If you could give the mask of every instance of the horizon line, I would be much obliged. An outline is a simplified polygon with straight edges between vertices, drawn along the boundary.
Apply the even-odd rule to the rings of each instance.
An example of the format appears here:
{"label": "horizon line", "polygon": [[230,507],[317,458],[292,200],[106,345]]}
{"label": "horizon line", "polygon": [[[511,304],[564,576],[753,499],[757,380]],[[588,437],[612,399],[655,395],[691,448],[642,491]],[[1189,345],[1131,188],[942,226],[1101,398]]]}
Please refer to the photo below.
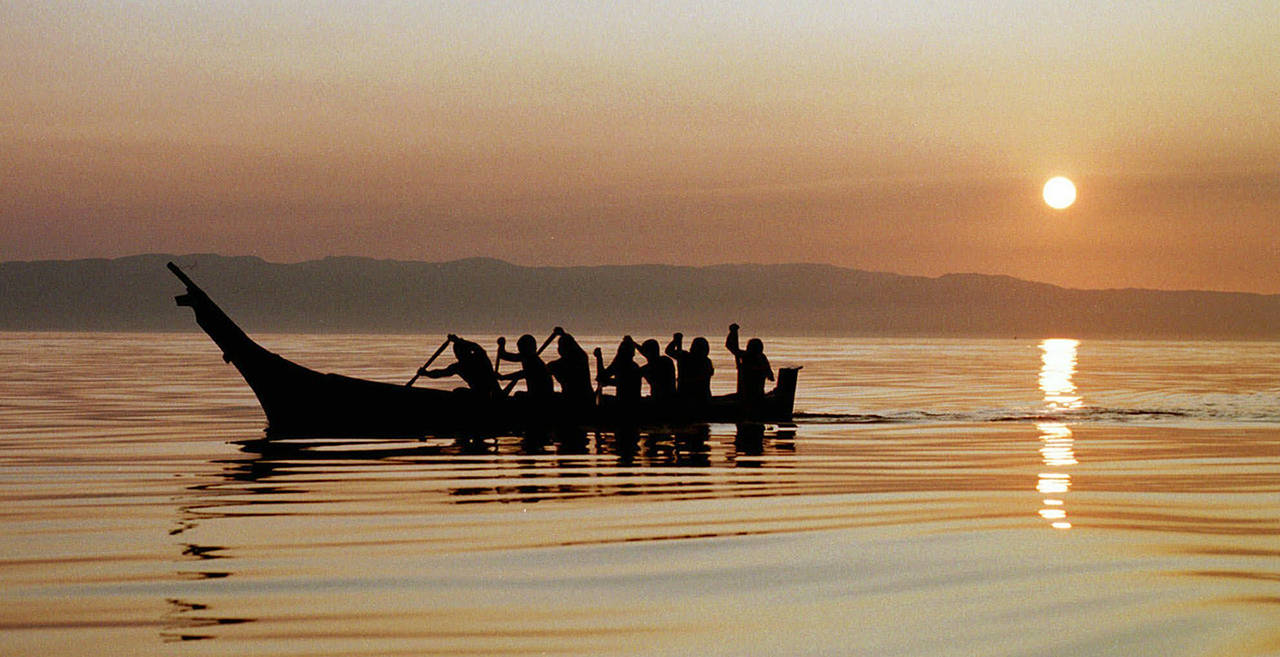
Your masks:
{"label": "horizon line", "polygon": [[950,278],[971,276],[1015,281],[1065,290],[1096,292],[1210,293],[1266,297],[1280,296],[1280,292],[1269,293],[1222,289],[1194,288],[1157,288],[1132,286],[1097,288],[1072,287],[1010,275],[981,272],[949,272],[937,275],[909,274],[884,270],[867,269],[831,263],[798,261],[773,263],[753,262],[726,262],[696,265],[668,263],[587,264],[553,265],[539,264],[535,265],[521,264],[500,257],[477,255],[444,260],[421,260],[348,254],[336,254],[291,261],[271,260],[263,256],[247,254],[229,255],[211,252],[172,253],[162,252],[143,252],[130,255],[32,259],[26,260],[0,260],[0,265],[87,262],[101,261],[106,262],[146,258],[184,258],[207,257],[256,260],[269,265],[290,266],[342,259],[420,265],[444,265],[469,262],[491,262],[522,269],[570,269],[663,267],[675,269],[711,269],[723,267],[818,267],[836,270],[934,281]]}

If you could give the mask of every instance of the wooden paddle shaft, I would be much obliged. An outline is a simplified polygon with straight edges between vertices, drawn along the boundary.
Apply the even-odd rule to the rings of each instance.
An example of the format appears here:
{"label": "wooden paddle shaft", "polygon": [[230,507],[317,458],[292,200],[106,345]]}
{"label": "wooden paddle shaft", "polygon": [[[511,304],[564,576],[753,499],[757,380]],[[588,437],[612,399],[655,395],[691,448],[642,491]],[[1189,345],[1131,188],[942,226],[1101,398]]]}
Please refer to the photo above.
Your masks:
{"label": "wooden paddle shaft", "polygon": [[431,365],[450,343],[451,339],[447,338],[424,364],[414,376],[406,383],[406,387],[411,387],[419,377],[422,370],[424,370]]}
{"label": "wooden paddle shaft", "polygon": [[[561,331],[554,330],[553,331],[538,349],[536,353],[540,356],[553,340]],[[509,395],[514,388],[518,381],[519,380],[512,380],[503,391],[503,395],[505,396]],[[504,339],[500,338],[500,350],[502,349],[501,344],[506,342]],[[499,359],[495,358],[495,374],[497,370],[496,364]]]}

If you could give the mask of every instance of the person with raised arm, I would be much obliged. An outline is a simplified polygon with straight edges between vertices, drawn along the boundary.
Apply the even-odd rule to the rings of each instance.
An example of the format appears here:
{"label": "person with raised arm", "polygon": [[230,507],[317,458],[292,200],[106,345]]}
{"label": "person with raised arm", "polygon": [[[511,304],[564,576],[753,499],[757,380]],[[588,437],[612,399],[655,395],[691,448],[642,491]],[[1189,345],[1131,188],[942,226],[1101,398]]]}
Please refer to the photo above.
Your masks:
{"label": "person with raised arm", "polygon": [[553,387],[551,375],[546,364],[541,360],[536,339],[532,335],[524,334],[517,340],[517,351],[513,354],[506,351],[504,338],[499,340],[497,357],[499,361],[504,360],[521,363],[521,370],[497,376],[498,379],[514,382],[521,379],[525,381],[528,396],[533,400],[539,402],[548,402],[552,399]]}
{"label": "person with raised arm", "polygon": [[629,335],[624,337],[611,363],[607,368],[603,366],[602,351],[598,346],[594,351],[597,367],[596,379],[601,387],[611,385],[615,387],[617,400],[623,407],[634,407],[640,399],[641,384],[640,367],[634,362],[635,346],[634,340]]}
{"label": "person with raised arm", "polygon": [[750,339],[745,350],[739,348],[739,325],[735,323],[730,325],[725,347],[734,355],[737,372],[737,394],[741,400],[751,402],[763,399],[765,380],[774,380],[774,374],[767,357],[765,356],[763,342],[757,338]]}
{"label": "person with raised arm", "polygon": [[664,352],[675,360],[678,370],[676,394],[681,401],[692,407],[699,407],[706,404],[711,398],[710,382],[715,370],[709,355],[709,342],[703,337],[697,337],[692,340],[689,350],[683,348],[683,333],[676,332]]}
{"label": "person with raised arm", "polygon": [[654,339],[648,339],[638,346],[637,351],[643,355],[646,360],[646,364],[640,367],[640,374],[644,381],[648,383],[651,399],[658,401],[664,401],[672,399],[675,395],[676,389],[676,374],[675,365],[672,359],[662,354],[658,341]]}

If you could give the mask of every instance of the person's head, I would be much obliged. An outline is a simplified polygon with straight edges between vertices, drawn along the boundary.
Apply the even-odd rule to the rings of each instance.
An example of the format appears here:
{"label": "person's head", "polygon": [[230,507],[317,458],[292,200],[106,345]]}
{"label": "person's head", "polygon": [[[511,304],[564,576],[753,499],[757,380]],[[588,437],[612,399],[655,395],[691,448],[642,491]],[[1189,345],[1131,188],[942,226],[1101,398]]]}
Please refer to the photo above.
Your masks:
{"label": "person's head", "polygon": [[624,360],[631,360],[634,356],[635,350],[634,341],[630,340],[628,335],[628,339],[624,339],[620,344],[617,351],[617,357],[618,357]]}
{"label": "person's head", "polygon": [[452,348],[454,355],[457,360],[461,360],[467,356],[470,352],[469,343],[461,340],[454,340],[452,344]]}
{"label": "person's head", "polygon": [[709,342],[703,337],[697,337],[692,342],[690,348],[690,354],[701,357],[709,355]]}
{"label": "person's head", "polygon": [[557,343],[557,349],[560,356],[564,356],[582,351],[580,347],[572,336],[566,333],[561,333]]}
{"label": "person's head", "polygon": [[758,338],[753,338],[748,341],[746,349],[747,352],[753,354],[763,354],[763,342]]}
{"label": "person's head", "polygon": [[531,334],[524,334],[517,340],[517,351],[522,355],[527,356],[536,355],[537,351],[537,345],[536,340]]}
{"label": "person's head", "polygon": [[655,339],[647,339],[640,345],[639,350],[647,359],[651,360],[659,358],[661,354],[659,342]]}

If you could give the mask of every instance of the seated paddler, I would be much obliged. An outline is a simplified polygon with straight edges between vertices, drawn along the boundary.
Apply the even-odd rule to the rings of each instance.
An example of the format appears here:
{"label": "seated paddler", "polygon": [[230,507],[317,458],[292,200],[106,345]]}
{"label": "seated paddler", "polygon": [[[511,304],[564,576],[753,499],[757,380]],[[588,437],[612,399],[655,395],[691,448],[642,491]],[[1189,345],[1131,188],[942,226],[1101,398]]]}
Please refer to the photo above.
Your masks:
{"label": "seated paddler", "polygon": [[714,367],[709,356],[709,342],[703,337],[695,337],[687,351],[683,346],[683,333],[676,332],[664,352],[675,360],[678,372],[676,395],[684,403],[693,407],[705,405],[711,399],[711,379],[714,373]]}
{"label": "seated paddler", "polygon": [[531,400],[539,402],[549,402],[552,398],[553,389],[552,378],[547,366],[541,359],[536,339],[532,335],[524,334],[517,341],[517,351],[513,354],[505,350],[505,339],[498,339],[498,359],[521,363],[521,370],[497,376],[500,380],[513,381],[524,380],[528,396]]}
{"label": "seated paddler", "polygon": [[662,354],[658,341],[654,339],[647,339],[636,349],[646,358],[646,364],[640,367],[640,375],[649,386],[650,398],[657,401],[666,401],[674,398],[676,390],[676,372],[674,362],[668,357]]}
{"label": "seated paddler", "polygon": [[601,387],[611,385],[615,387],[617,400],[623,407],[632,407],[639,401],[642,381],[638,364],[634,362],[635,342],[628,334],[620,344],[614,358],[608,367],[603,366],[602,351],[598,346],[594,351],[597,367],[596,379]]}
{"label": "seated paddler", "polygon": [[450,333],[447,340],[452,343],[455,362],[446,367],[432,370],[420,368],[417,374],[433,379],[457,375],[466,382],[468,390],[487,400],[496,399],[500,393],[497,377],[484,349],[478,344]]}
{"label": "seated paddler", "polygon": [[578,409],[591,407],[594,403],[594,393],[591,380],[589,360],[587,354],[577,342],[575,338],[559,326],[552,332],[558,336],[557,347],[558,358],[547,363],[547,368],[560,387],[564,399],[569,406]]}
{"label": "seated paddler", "polygon": [[735,323],[730,325],[725,347],[734,355],[737,371],[737,393],[740,399],[748,402],[762,400],[765,394],[764,388],[766,379],[770,381],[774,380],[774,374],[768,359],[765,355],[763,343],[758,337],[750,339],[745,350],[739,347],[739,325]]}

